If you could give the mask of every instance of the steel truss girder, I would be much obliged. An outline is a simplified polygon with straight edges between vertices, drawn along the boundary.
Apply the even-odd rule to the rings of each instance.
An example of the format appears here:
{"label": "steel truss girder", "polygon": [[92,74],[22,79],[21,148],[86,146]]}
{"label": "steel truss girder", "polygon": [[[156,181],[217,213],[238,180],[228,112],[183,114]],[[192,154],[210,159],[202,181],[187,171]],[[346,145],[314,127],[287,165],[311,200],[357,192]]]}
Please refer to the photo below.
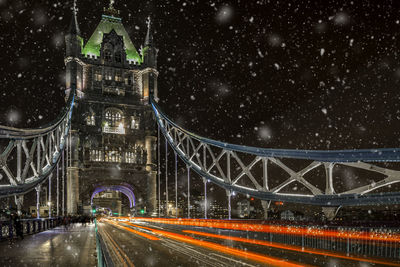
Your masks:
{"label": "steel truss girder", "polygon": [[[0,198],[12,196],[24,195],[47,180],[55,168],[60,160],[63,149],[64,150],[70,127],[75,95],[75,92],[69,96],[66,107],[54,122],[42,128],[34,129],[20,129],[4,126],[0,126],[0,139],[4,139],[8,140],[8,146],[4,149],[0,155],[0,168],[4,173],[6,177],[0,178],[0,180],[7,179],[7,183],[2,182],[0,186]],[[8,161],[16,157],[16,166],[13,165]],[[28,177],[30,169],[32,175]]]}
{"label": "steel truss girder", "polygon": [[[377,194],[369,193],[377,189],[400,181],[400,171],[388,169],[373,165],[368,162],[400,162],[400,149],[343,150],[333,151],[288,150],[280,149],[268,149],[242,146],[224,143],[199,136],[178,126],[160,111],[154,99],[150,99],[160,129],[170,145],[183,161],[201,176],[224,188],[228,191],[233,191],[255,197],[262,200],[291,202],[331,207],[365,205],[393,204],[400,203],[400,192],[381,193]],[[339,194],[335,192],[333,184],[333,165],[341,165],[378,173],[387,176],[383,179]],[[305,179],[304,175],[312,171],[319,166],[324,166],[326,174],[326,190],[322,191]],[[278,167],[289,175],[288,179],[273,188],[269,188],[267,164],[268,161]],[[292,170],[278,158],[291,158],[309,160],[313,160],[308,166],[299,171]],[[309,195],[281,193],[281,190],[293,182],[298,182],[310,191]],[[252,174],[252,169],[261,160],[263,168],[263,176],[258,179]],[[235,160],[240,169],[237,176],[231,177],[231,161]],[[254,159],[248,164],[244,164],[237,153],[243,153]],[[237,183],[244,178],[249,186],[242,186]],[[220,165],[226,156],[226,170]],[[205,162],[208,155],[212,162]],[[203,152],[203,160],[201,160],[200,150]],[[258,181],[263,181],[261,186]]]}

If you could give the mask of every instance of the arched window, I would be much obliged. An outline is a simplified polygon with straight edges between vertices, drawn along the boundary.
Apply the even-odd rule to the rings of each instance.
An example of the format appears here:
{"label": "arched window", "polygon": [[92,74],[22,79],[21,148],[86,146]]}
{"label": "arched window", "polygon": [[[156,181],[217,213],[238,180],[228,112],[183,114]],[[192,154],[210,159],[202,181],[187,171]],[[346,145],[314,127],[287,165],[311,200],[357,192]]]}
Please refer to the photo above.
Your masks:
{"label": "arched window", "polygon": [[119,124],[124,122],[123,121],[122,111],[121,111],[117,109],[108,109],[107,111],[106,109],[105,116],[106,121],[108,124],[108,126],[115,127],[117,127],[121,125]]}
{"label": "arched window", "polygon": [[107,133],[118,134],[125,134],[125,130],[124,119],[122,111],[118,109],[114,108],[110,108],[105,111],[105,120],[103,128],[103,132]]}
{"label": "arched window", "polygon": [[139,129],[140,123],[140,119],[136,114],[136,112],[134,116],[131,116],[131,129]]}
{"label": "arched window", "polygon": [[86,118],[86,124],[90,126],[95,126],[95,114],[93,113],[89,114],[88,114]]}

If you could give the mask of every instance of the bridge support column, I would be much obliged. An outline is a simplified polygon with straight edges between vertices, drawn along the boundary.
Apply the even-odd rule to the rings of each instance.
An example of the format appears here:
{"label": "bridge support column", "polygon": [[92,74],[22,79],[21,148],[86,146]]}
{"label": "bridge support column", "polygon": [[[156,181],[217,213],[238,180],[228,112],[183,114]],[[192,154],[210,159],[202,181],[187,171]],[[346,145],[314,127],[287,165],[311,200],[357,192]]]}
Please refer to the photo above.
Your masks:
{"label": "bridge support column", "polygon": [[268,219],[268,214],[269,208],[270,210],[271,201],[266,201],[262,200],[261,203],[264,213],[264,219]]}
{"label": "bridge support column", "polygon": [[177,158],[177,154],[174,150],[175,162],[175,217],[178,218],[178,186],[177,169],[177,164],[178,160]]}
{"label": "bridge support column", "polygon": [[48,204],[47,202],[49,209],[49,218],[53,217],[52,216],[51,208],[52,210],[51,195],[52,179],[52,174],[50,174],[48,180]]}
{"label": "bridge support column", "polygon": [[161,179],[161,175],[160,164],[161,160],[160,147],[160,127],[158,124],[158,128],[157,145],[157,163],[158,181],[158,216],[161,217],[161,183],[160,185]]}
{"label": "bridge support column", "polygon": [[188,185],[187,190],[188,190],[187,195],[188,208],[188,212],[187,217],[190,218],[190,166],[187,166],[187,187]]}
{"label": "bridge support column", "polygon": [[15,202],[17,206],[17,212],[19,216],[23,213],[21,211],[24,199],[24,196],[22,195],[18,196],[15,196]]}
{"label": "bridge support column", "polygon": [[37,185],[35,189],[36,189],[36,193],[37,197],[36,201],[37,215],[38,220],[40,217],[40,197],[41,185]]}
{"label": "bridge support column", "polygon": [[227,190],[226,192],[228,197],[228,219],[231,220],[231,200],[232,192],[231,190]]}
{"label": "bridge support column", "polygon": [[[62,163],[62,201],[62,216],[65,216],[65,155],[65,148],[62,152],[62,159],[61,157]],[[68,147],[67,145],[66,148]]]}
{"label": "bridge support column", "polygon": [[74,167],[68,167],[67,174],[67,213],[70,214],[77,214],[78,211],[77,206],[78,208],[79,196],[79,172],[78,168]]}
{"label": "bridge support column", "polygon": [[165,217],[168,217],[169,215],[169,211],[168,194],[168,142],[166,138],[165,139],[165,183],[166,183],[165,187],[166,199],[165,208],[166,212]]}
{"label": "bridge support column", "polygon": [[155,157],[155,147],[157,138],[154,136],[146,136],[145,141],[145,146],[147,153],[147,163],[146,170],[150,173],[148,174],[147,193],[147,211],[152,214],[154,215],[156,214],[157,200],[156,194],[157,186],[156,176],[157,176],[156,166],[154,161]]}
{"label": "bridge support column", "polygon": [[207,219],[207,179],[203,178],[204,188],[204,219]]}
{"label": "bridge support column", "polygon": [[79,192],[79,170],[78,166],[79,158],[79,136],[74,132],[70,131],[70,135],[69,139],[70,143],[69,150],[70,156],[69,161],[69,165],[67,169],[67,214],[78,214]]}
{"label": "bridge support column", "polygon": [[59,163],[57,163],[57,167],[55,168],[57,168],[56,177],[56,214],[58,218],[59,214]]}

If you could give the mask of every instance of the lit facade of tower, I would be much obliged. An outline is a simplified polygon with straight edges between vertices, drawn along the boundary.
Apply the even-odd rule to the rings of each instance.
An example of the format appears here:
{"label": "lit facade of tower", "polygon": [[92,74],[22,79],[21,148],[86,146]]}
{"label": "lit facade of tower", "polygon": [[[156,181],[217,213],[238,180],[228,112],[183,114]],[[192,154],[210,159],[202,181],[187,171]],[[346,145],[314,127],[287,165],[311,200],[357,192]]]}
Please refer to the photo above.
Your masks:
{"label": "lit facade of tower", "polygon": [[113,0],[109,8],[105,9],[100,22],[88,41],[84,41],[80,32],[75,11],[68,31],[65,37],[66,45],[66,96],[70,93],[72,88],[76,88],[77,95],[71,130],[71,155],[67,175],[67,213],[72,214],[81,213],[84,207],[90,205],[92,194],[96,188],[105,185],[129,184],[134,191],[136,208],[144,209],[149,213],[154,212],[156,208],[156,127],[149,101],[150,93],[157,99],[157,50],[154,46],[150,19],[143,48],[138,53],[122,23],[119,13],[113,6]]}

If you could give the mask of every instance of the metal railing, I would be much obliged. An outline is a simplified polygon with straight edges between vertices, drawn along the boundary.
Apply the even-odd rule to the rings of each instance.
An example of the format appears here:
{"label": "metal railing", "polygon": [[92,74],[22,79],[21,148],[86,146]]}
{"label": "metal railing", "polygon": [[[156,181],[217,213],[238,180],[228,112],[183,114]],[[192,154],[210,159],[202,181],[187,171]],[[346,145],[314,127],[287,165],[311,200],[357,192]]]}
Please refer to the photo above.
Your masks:
{"label": "metal railing", "polygon": [[[37,233],[45,231],[61,225],[62,221],[61,216],[56,218],[36,219],[27,219],[21,220],[22,227],[22,231],[23,235],[28,235]],[[16,237],[16,230],[15,225],[13,221],[0,221],[0,241],[7,240],[11,239]]]}
{"label": "metal railing", "polygon": [[191,230],[199,231],[196,229],[201,228],[200,233],[206,233],[221,234],[219,230],[222,229],[229,230],[229,236],[249,239],[250,244],[252,240],[264,242],[266,246],[273,246],[279,244],[289,245],[290,247],[285,249],[328,255],[331,251],[343,256],[353,256],[390,259],[395,260],[400,260],[400,227],[387,227],[383,228],[371,227],[331,226],[292,224],[289,222],[279,222],[236,220],[200,219],[177,219],[155,218],[135,218],[134,221],[145,221],[154,224],[160,224],[168,228]]}
{"label": "metal railing", "polygon": [[114,264],[109,253],[104,241],[101,235],[98,231],[97,219],[95,219],[95,226],[96,242],[97,258],[99,267],[112,267],[115,265]]}
{"label": "metal railing", "polygon": [[[400,228],[387,229],[369,228],[335,227],[319,227],[313,226],[308,228],[308,232],[301,231],[301,235],[298,227],[292,227],[292,233],[268,233],[268,241],[279,243],[305,248],[309,248],[318,250],[333,251],[348,255],[356,255],[366,257],[380,257],[388,259],[400,259],[400,242],[399,238],[400,234]],[[339,233],[337,235],[333,236],[318,234],[318,232],[330,232],[330,231]]]}

